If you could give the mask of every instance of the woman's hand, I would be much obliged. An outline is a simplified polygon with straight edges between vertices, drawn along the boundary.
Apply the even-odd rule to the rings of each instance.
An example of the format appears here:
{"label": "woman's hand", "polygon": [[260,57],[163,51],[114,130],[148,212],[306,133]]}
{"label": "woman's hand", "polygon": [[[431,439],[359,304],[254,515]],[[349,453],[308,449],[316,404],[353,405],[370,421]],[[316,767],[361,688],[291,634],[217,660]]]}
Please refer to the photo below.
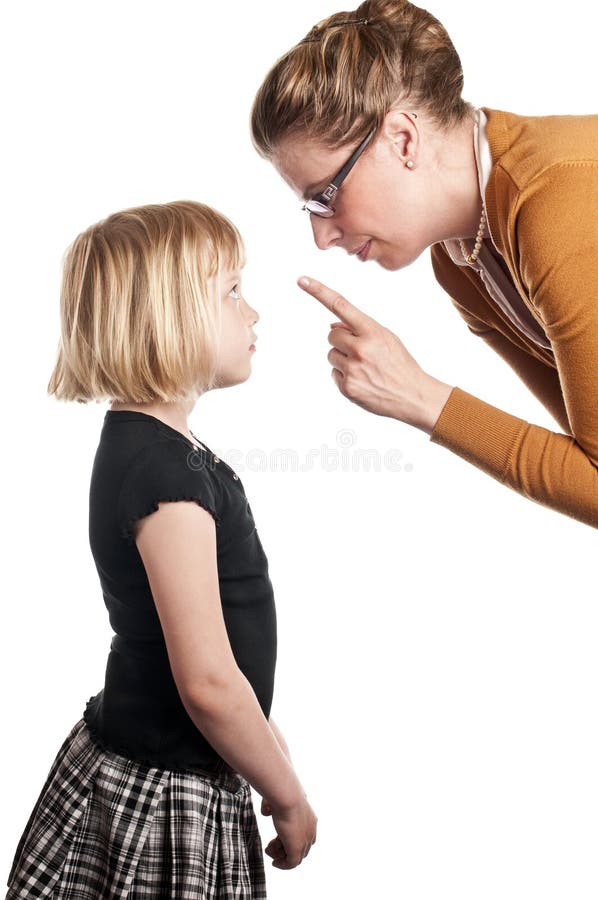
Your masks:
{"label": "woman's hand", "polygon": [[332,376],[340,392],[350,400],[371,413],[391,417],[414,426],[430,434],[452,390],[452,386],[443,383],[424,372],[396,335],[362,312],[339,294],[317,281],[301,277],[298,282],[299,286],[318,300],[342,321],[332,323],[328,339],[332,347],[327,357],[333,367]]}

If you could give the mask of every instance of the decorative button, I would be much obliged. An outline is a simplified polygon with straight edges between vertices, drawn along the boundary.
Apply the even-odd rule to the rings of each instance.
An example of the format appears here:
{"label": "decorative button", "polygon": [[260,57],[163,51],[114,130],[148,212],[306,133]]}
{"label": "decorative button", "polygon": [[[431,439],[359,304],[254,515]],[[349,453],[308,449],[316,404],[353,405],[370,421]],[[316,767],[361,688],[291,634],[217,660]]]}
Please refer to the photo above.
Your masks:
{"label": "decorative button", "polygon": [[235,480],[239,480],[239,476],[237,474],[233,474],[233,479]]}
{"label": "decorative button", "polygon": [[215,456],[214,458],[214,462],[219,464],[220,460],[219,458]]}

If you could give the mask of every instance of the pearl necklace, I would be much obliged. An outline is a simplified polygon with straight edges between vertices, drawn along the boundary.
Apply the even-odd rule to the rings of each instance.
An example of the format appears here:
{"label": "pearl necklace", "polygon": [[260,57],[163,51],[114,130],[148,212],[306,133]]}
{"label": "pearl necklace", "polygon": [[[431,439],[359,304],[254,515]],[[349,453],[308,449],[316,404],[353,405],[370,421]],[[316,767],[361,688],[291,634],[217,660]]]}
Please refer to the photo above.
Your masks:
{"label": "pearl necklace", "polygon": [[482,214],[476,237],[474,248],[471,254],[468,253],[462,239],[459,239],[459,245],[464,258],[467,263],[471,264],[476,261],[481,249],[486,221],[486,213],[483,205]]}

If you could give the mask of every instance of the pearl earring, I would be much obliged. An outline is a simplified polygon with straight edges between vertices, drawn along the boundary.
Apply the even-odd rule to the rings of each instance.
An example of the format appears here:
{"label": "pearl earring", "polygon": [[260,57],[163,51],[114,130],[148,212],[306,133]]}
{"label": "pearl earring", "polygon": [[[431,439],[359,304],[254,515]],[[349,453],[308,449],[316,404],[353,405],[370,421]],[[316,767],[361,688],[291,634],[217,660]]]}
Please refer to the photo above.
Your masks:
{"label": "pearl earring", "polygon": [[408,160],[407,160],[405,164],[407,168],[412,169],[414,168],[414,161],[410,159]]}

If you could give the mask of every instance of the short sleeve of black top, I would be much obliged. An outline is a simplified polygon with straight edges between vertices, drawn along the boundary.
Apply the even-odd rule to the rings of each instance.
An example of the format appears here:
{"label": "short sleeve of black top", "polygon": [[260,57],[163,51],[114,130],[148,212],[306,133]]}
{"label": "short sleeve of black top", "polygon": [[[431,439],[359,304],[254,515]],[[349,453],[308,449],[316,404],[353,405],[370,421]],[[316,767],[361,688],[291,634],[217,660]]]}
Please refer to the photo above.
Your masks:
{"label": "short sleeve of black top", "polygon": [[83,715],[94,739],[100,746],[153,766],[183,771],[219,771],[226,765],[190,719],[180,699],[169,664],[166,646],[146,573],[132,534],[134,522],[158,510],[160,501],[193,500],[206,509],[215,520],[220,594],[227,632],[237,664],[251,684],[266,718],[270,715],[276,656],[276,620],[273,591],[268,572],[268,565],[240,477],[211,451],[198,450],[182,433],[144,412],[107,410],[93,465],[89,501],[89,539],[113,633],[103,689],[89,701]]}

